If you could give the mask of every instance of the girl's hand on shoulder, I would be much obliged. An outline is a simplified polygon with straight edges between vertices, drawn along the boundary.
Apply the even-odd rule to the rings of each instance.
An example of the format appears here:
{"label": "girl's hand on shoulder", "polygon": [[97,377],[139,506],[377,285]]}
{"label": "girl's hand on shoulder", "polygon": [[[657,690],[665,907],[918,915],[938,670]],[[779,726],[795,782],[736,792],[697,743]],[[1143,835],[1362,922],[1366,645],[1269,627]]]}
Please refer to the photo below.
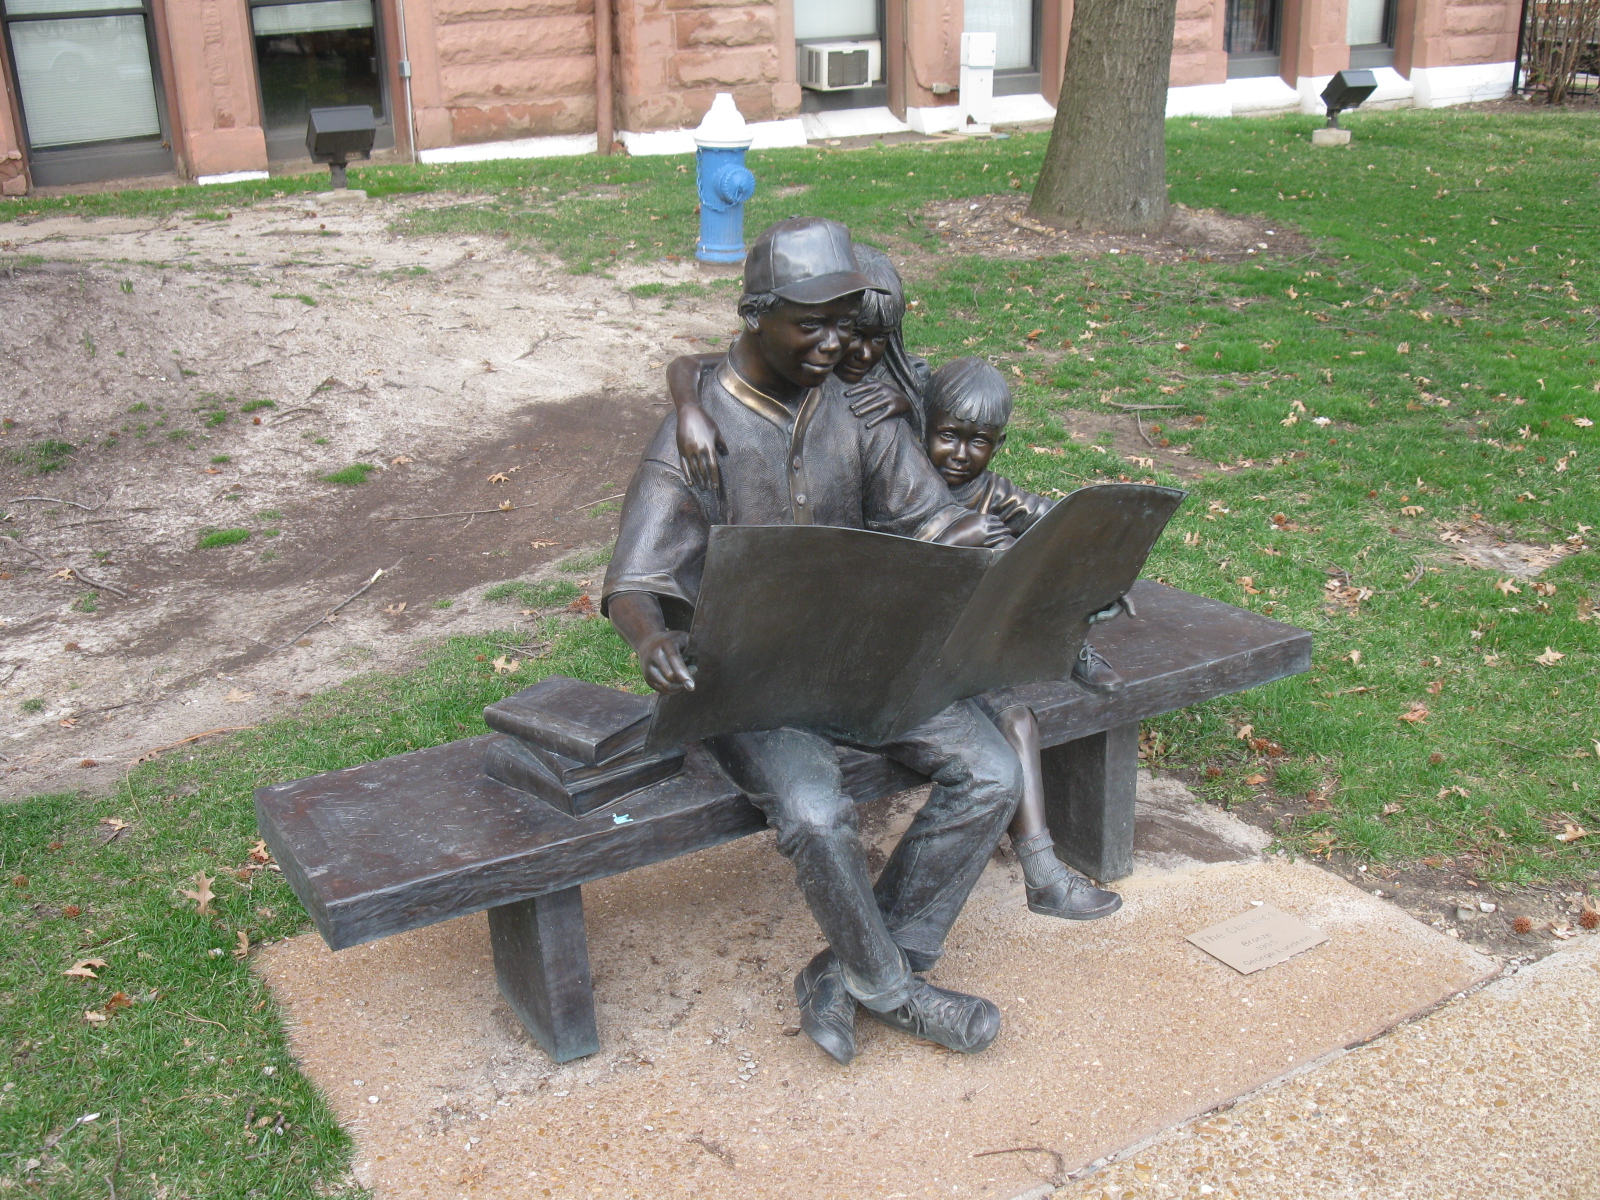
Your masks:
{"label": "girl's hand on shoulder", "polygon": [[866,420],[868,429],[888,419],[910,415],[912,408],[911,402],[901,390],[881,380],[862,383],[846,390],[845,394],[851,401],[850,407],[853,415]]}
{"label": "girl's hand on shoulder", "polygon": [[676,435],[677,446],[684,471],[692,486],[714,490],[720,486],[718,455],[727,453],[716,424],[698,404],[685,404],[679,408]]}

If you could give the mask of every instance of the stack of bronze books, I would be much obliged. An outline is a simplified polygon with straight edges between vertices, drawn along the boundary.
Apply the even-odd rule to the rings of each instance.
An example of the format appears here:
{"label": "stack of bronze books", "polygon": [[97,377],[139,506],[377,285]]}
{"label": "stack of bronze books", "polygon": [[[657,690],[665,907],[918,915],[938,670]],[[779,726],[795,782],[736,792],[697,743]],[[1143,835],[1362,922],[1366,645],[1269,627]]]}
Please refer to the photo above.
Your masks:
{"label": "stack of bronze books", "polygon": [[680,747],[654,754],[644,749],[653,709],[653,699],[557,675],[484,708],[484,718],[489,727],[502,735],[490,742],[484,769],[489,776],[509,786],[534,795],[572,816],[583,816],[679,771],[685,754]]}

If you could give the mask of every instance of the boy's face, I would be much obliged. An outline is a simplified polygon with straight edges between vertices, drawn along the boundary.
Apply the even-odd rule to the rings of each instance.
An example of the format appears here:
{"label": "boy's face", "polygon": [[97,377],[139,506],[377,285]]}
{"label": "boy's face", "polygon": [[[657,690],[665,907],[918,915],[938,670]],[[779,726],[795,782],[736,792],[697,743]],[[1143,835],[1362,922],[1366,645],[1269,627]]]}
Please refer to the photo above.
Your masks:
{"label": "boy's face", "polygon": [[929,414],[926,436],[926,449],[933,464],[950,487],[954,488],[975,479],[986,470],[994,452],[1005,442],[1004,426],[980,424],[953,417],[941,410],[935,410]]}
{"label": "boy's face", "polygon": [[880,327],[858,327],[835,372],[844,382],[852,384],[860,382],[881,360],[887,349],[892,330]]}
{"label": "boy's face", "polygon": [[862,297],[857,293],[819,304],[784,303],[761,317],[754,332],[762,358],[776,375],[799,387],[808,389],[820,386],[843,358],[854,333],[854,321]]}

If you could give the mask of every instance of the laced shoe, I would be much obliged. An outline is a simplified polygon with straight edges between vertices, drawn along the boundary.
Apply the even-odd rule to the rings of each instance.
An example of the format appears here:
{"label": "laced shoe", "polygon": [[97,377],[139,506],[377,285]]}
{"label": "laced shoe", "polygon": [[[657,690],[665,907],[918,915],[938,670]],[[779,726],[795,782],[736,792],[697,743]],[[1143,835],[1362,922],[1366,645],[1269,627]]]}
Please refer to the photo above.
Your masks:
{"label": "laced shoe", "polygon": [[1086,690],[1098,694],[1110,694],[1119,691],[1124,686],[1124,679],[1101,654],[1086,642],[1082,647],[1071,673],[1072,679]]}
{"label": "laced shoe", "polygon": [[1001,1030],[1001,1014],[996,1005],[986,999],[937,987],[914,977],[910,998],[898,1008],[887,1012],[868,1011],[881,1022],[962,1053],[977,1053],[990,1045]]}
{"label": "laced shoe", "polygon": [[848,1065],[856,1055],[855,1017],[856,1001],[846,988],[836,959],[831,949],[819,953],[796,977],[794,984],[796,998],[799,1008],[801,1029],[820,1047],[840,1064]]}
{"label": "laced shoe", "polygon": [[1060,879],[1042,886],[1026,888],[1028,908],[1034,913],[1070,920],[1083,921],[1097,919],[1115,912],[1122,906],[1122,897],[1117,893],[1097,887],[1084,877],[1064,868]]}

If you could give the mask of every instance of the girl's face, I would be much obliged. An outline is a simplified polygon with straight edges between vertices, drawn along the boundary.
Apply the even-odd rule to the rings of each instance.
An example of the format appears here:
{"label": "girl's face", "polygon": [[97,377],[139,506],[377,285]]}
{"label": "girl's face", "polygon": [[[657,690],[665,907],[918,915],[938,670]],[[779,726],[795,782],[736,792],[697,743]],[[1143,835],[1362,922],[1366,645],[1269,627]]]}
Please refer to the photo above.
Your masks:
{"label": "girl's face", "polygon": [[843,358],[835,369],[835,373],[845,382],[850,384],[859,383],[877,364],[886,352],[893,330],[885,327],[867,326],[858,326]]}

